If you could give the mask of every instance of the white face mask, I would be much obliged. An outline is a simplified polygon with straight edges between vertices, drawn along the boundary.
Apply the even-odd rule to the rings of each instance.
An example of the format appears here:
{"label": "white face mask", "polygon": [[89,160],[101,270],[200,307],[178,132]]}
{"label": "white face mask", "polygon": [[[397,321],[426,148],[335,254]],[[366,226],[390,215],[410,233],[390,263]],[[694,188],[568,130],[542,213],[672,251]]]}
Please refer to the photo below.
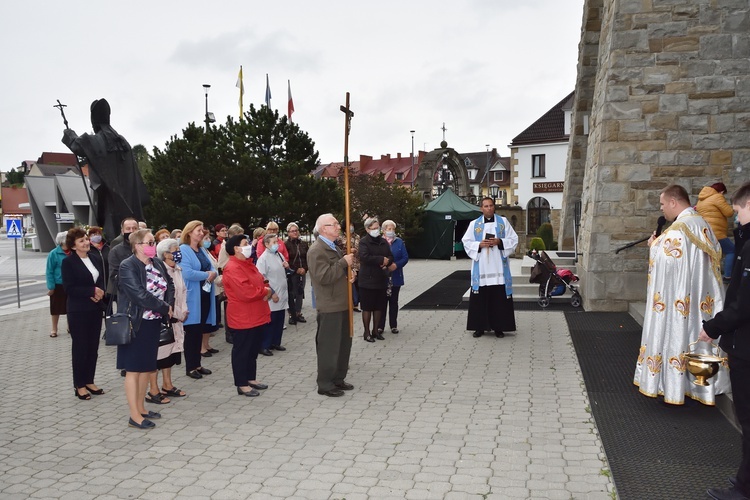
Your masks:
{"label": "white face mask", "polygon": [[368,230],[369,235],[374,238],[378,237],[380,234],[380,229],[374,229],[369,231]]}
{"label": "white face mask", "polygon": [[249,246],[244,246],[240,247],[242,253],[245,258],[248,259],[251,257],[252,251],[252,247],[248,245]]}
{"label": "white face mask", "polygon": [[395,237],[395,231],[386,231],[385,234],[386,237],[391,238]]}

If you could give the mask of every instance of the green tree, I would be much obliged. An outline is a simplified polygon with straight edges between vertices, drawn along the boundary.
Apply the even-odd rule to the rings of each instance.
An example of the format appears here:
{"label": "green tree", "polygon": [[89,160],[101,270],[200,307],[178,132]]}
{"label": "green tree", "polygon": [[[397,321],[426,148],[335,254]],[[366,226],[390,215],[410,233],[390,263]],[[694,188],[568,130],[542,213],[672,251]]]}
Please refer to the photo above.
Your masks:
{"label": "green tree", "polygon": [[409,189],[398,184],[388,184],[382,175],[351,175],[349,179],[350,193],[350,217],[357,224],[361,224],[364,215],[377,216],[381,223],[388,218],[397,223],[397,231],[406,241],[422,233],[423,202],[420,196],[414,193]]}
{"label": "green tree", "polygon": [[23,186],[24,182],[25,175],[22,171],[10,170],[6,175],[6,181],[9,186]]}
{"label": "green tree", "polygon": [[189,220],[198,219],[207,224],[240,222],[249,231],[253,227],[274,219],[281,225],[294,220],[304,229],[312,229],[317,216],[325,212],[341,212],[343,205],[343,193],[334,180],[313,178],[310,174],[318,165],[318,155],[308,134],[282,116],[264,106],[258,109],[251,105],[243,120],[237,121],[228,116],[226,124],[211,128],[208,132],[193,123],[183,130],[181,137],[173,136],[163,150],[154,147],[151,171],[144,176],[152,200],[147,209],[149,221],[158,226],[179,227]]}
{"label": "green tree", "polygon": [[137,165],[142,176],[151,171],[151,159],[145,146],[138,144],[134,146],[133,145],[132,149]]}

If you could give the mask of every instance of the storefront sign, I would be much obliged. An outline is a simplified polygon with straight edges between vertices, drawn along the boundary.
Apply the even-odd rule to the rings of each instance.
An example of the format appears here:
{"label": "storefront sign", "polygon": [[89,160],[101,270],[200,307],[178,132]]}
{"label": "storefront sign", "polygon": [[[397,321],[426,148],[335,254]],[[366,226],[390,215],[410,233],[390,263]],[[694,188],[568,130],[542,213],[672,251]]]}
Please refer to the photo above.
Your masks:
{"label": "storefront sign", "polygon": [[542,182],[540,183],[533,183],[533,193],[550,193],[563,192],[564,182]]}

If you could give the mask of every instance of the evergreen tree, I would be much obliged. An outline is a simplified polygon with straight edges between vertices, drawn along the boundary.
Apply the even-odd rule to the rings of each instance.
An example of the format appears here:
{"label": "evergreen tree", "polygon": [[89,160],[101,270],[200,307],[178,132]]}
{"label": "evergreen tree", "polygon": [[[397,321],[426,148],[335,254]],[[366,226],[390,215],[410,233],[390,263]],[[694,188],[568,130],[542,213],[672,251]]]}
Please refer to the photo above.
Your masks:
{"label": "evergreen tree", "polygon": [[343,193],[334,180],[316,179],[309,174],[318,166],[318,155],[308,134],[282,116],[264,106],[258,109],[251,105],[243,120],[236,121],[229,116],[225,125],[212,127],[208,132],[193,123],[183,130],[182,137],[173,136],[162,151],[155,147],[150,171],[144,177],[152,199],[147,211],[149,222],[156,226],[180,227],[190,220],[198,219],[208,225],[238,222],[249,232],[254,227],[275,219],[283,228],[290,221],[296,221],[301,228],[311,230],[318,215],[325,212],[340,212],[343,208]]}
{"label": "evergreen tree", "polygon": [[422,233],[423,202],[420,196],[416,194],[407,187],[397,184],[388,184],[382,175],[363,175],[351,175],[349,179],[350,193],[350,219],[358,225],[362,224],[362,218],[366,215],[378,217],[381,223],[387,219],[393,220],[397,225],[397,232],[406,240],[415,237]]}

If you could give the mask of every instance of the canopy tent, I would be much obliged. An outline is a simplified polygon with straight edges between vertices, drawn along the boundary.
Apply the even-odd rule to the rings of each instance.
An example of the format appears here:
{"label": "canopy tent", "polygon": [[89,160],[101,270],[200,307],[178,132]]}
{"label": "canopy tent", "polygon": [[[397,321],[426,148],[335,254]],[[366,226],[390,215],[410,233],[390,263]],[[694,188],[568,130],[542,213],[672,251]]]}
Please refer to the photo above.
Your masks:
{"label": "canopy tent", "polygon": [[412,242],[408,248],[411,256],[415,258],[449,259],[454,253],[456,243],[460,244],[460,240],[464,233],[470,221],[477,218],[482,214],[479,208],[465,201],[459,197],[451,190],[447,189],[444,193],[427,205],[424,216],[424,231],[418,241]]}

